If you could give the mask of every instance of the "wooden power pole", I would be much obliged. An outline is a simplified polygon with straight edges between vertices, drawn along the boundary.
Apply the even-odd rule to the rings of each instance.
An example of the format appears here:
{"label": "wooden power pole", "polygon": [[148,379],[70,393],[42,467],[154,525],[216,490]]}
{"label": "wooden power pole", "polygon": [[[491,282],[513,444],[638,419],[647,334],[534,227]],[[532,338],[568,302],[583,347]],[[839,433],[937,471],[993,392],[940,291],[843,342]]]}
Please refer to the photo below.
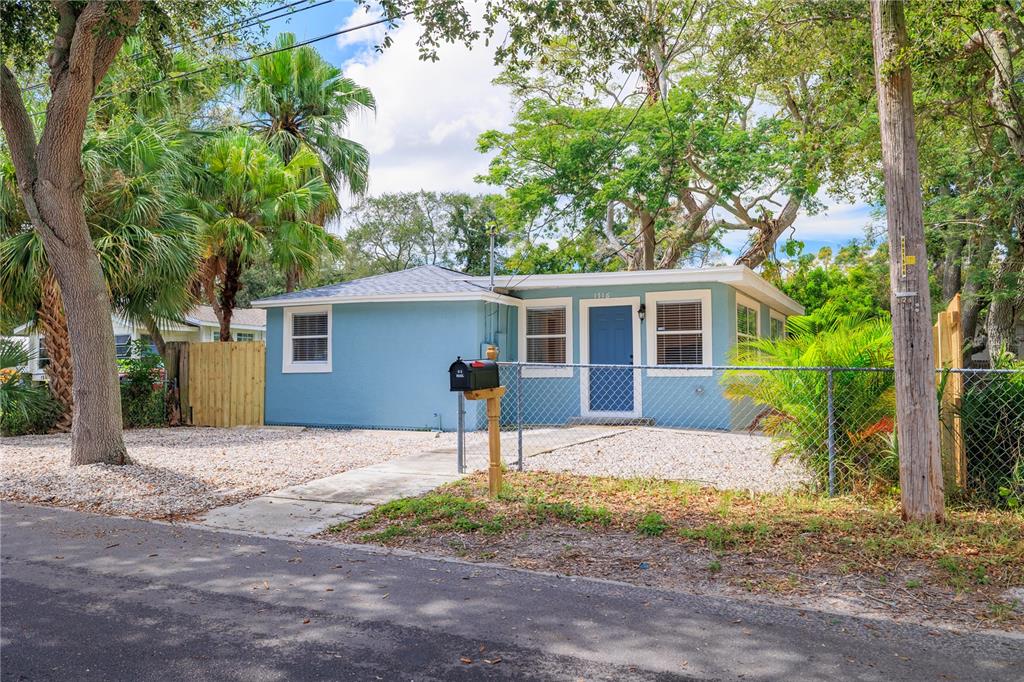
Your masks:
{"label": "wooden power pole", "polygon": [[944,504],[929,288],[923,224],[923,205],[913,109],[911,70],[907,54],[908,44],[902,0],[870,0],[872,33],[890,252],[890,273],[901,497],[904,520],[942,522],[944,515]]}

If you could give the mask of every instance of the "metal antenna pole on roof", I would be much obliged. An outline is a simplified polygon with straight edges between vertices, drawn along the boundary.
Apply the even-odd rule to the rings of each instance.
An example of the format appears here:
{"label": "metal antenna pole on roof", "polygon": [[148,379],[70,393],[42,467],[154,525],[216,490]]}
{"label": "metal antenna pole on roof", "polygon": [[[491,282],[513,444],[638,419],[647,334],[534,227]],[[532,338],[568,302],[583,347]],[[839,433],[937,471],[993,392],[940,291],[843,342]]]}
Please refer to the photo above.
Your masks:
{"label": "metal antenna pole on roof", "polygon": [[495,288],[495,247],[496,227],[492,224],[489,231],[489,263],[490,285],[490,289],[492,292]]}

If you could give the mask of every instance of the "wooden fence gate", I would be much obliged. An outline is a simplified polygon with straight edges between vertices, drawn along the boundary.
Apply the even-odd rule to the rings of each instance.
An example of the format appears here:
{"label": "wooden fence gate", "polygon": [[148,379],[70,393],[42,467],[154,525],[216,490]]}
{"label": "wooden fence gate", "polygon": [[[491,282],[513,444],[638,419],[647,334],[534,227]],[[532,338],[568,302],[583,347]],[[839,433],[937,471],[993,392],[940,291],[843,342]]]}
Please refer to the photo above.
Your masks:
{"label": "wooden fence gate", "polygon": [[[966,459],[960,410],[964,385],[964,374],[955,372],[937,372],[937,386],[945,382],[940,401],[940,438],[944,476],[947,489],[964,487],[966,483]],[[945,311],[938,313],[936,323],[933,328],[933,339],[936,369],[963,369],[964,342],[961,324],[961,299],[958,293],[949,303]]]}
{"label": "wooden fence gate", "polygon": [[264,420],[265,346],[261,341],[249,342],[217,342],[181,344],[178,376],[183,420],[193,425],[226,427],[244,425],[262,425]]}

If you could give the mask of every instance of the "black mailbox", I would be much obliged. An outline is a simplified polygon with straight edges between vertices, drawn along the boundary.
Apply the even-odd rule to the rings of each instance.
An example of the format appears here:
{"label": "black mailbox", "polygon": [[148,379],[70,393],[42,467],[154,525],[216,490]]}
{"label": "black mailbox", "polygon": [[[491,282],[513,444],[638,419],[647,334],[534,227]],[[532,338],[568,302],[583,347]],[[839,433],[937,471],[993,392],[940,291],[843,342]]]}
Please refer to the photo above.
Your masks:
{"label": "black mailbox", "polygon": [[494,361],[485,359],[475,360],[463,360],[460,356],[449,368],[451,391],[471,391],[498,387],[500,385],[498,364]]}

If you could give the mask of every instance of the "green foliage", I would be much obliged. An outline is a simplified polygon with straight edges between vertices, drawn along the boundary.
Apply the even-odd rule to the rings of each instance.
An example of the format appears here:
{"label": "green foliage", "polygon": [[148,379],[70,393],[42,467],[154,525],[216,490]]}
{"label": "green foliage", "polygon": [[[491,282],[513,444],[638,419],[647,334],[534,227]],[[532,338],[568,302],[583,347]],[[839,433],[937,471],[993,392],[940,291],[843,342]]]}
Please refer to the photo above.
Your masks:
{"label": "green foliage", "polygon": [[499,221],[529,237],[530,244],[537,238],[589,237],[602,243],[594,256],[609,264],[636,261],[636,235],[642,226],[650,225],[659,241],[655,256],[659,267],[671,267],[695,254],[695,249],[716,245],[723,231],[732,227],[726,220],[704,220],[713,205],[726,211],[744,230],[777,213],[778,196],[763,189],[771,185],[810,202],[818,180],[808,169],[797,129],[785,121],[774,117],[747,118],[741,96],[710,100],[703,95],[707,82],[697,77],[679,80],[658,107],[557,105],[537,96],[524,102],[509,132],[489,131],[479,138],[481,152],[496,152],[483,181],[506,188],[497,210]]}
{"label": "green foliage", "polygon": [[[827,413],[827,374],[822,371],[788,371],[737,370],[726,372],[722,380],[727,398],[735,400],[750,400],[763,409],[751,428],[761,428],[781,444],[776,456],[791,455],[805,463],[814,474],[819,486],[826,487],[828,479]],[[864,320],[843,316],[836,305],[828,304],[809,317],[792,317],[787,320],[787,337],[779,339],[762,338],[740,344],[732,351],[730,362],[739,366],[838,367],[891,367],[893,360],[891,325],[887,319]],[[890,372],[835,371],[833,375],[834,387],[835,448],[838,483],[844,489],[877,483],[891,484],[893,472],[888,435],[894,430],[895,404],[894,374]]]}
{"label": "green foliage", "polygon": [[[959,414],[963,432],[968,481],[968,491],[982,500],[991,503],[1001,503],[1012,508],[1020,508],[1024,500],[1024,371],[1013,374],[996,374],[989,376],[966,376]],[[1024,370],[1024,363],[1015,363],[1016,368]]]}
{"label": "green foliage", "polygon": [[[463,193],[442,193],[421,191],[386,194],[366,198],[351,210],[349,215],[353,224],[344,237],[343,274],[345,279],[396,271],[423,264],[435,264],[476,274],[487,274],[489,267],[489,230],[495,226],[494,196],[476,196]],[[501,249],[507,237],[500,233],[496,238],[496,248]],[[502,270],[500,259],[495,266]]]}
{"label": "green foliage", "polygon": [[872,240],[852,241],[833,254],[830,248],[823,248],[816,254],[804,253],[804,243],[791,239],[782,246],[787,259],[765,264],[764,276],[781,288],[784,292],[805,306],[806,314],[811,316],[827,305],[831,305],[836,314],[863,319],[886,317],[889,307],[888,244],[876,245]]}
{"label": "green foliage", "polygon": [[167,422],[165,392],[162,381],[162,361],[159,355],[152,352],[148,343],[142,340],[130,343],[130,357],[117,360],[122,371],[121,390],[122,412],[124,426],[131,427],[164,426]]}
{"label": "green foliage", "polygon": [[360,194],[366,189],[368,177],[368,154],[363,146],[342,136],[340,132],[347,126],[352,114],[375,111],[375,101],[370,91],[342,75],[341,70],[325,61],[315,47],[307,46],[288,50],[297,42],[294,34],[286,32],[278,35],[274,48],[282,51],[253,60],[242,89],[244,100],[242,110],[257,117],[251,129],[261,135],[284,162],[288,162],[304,147],[313,151],[319,158],[324,177],[336,192],[347,186],[353,193]]}
{"label": "green foliage", "polygon": [[10,339],[0,339],[0,435],[9,436],[42,433],[47,433],[53,426],[61,413],[60,405],[54,400],[45,384],[37,384],[19,372],[32,358],[21,343]]}
{"label": "green foliage", "polygon": [[662,515],[656,512],[650,512],[642,517],[637,524],[636,529],[639,534],[651,537],[657,537],[662,535],[668,529],[669,525],[662,516]]}

